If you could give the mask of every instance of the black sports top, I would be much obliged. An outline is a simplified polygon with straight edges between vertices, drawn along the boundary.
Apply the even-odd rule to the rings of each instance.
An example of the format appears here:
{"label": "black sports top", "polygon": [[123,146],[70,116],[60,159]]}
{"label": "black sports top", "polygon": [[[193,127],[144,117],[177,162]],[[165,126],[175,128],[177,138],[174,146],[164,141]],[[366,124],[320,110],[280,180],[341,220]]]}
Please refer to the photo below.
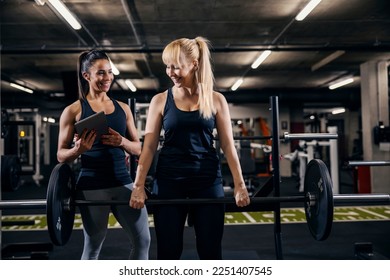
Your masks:
{"label": "black sports top", "polygon": [[164,135],[164,142],[159,155],[156,172],[156,179],[174,180],[189,179],[199,182],[208,181],[213,178],[221,178],[221,174],[219,160],[214,146],[213,133],[215,126],[215,117],[214,115],[209,119],[202,118],[199,111],[183,111],[177,108],[175,104],[171,87],[168,91],[166,103],[164,109],[163,123]]}
{"label": "black sports top", "polygon": [[[125,154],[123,149],[119,147],[115,147],[108,145],[103,145],[100,140],[96,140],[93,145],[91,150],[87,151],[81,155],[81,168],[77,182],[77,189],[96,189],[122,186],[126,184],[130,184],[132,181],[125,163]],[[126,130],[126,114],[116,100],[111,99],[115,107],[115,109],[113,113],[106,115],[108,124],[107,125],[125,137]],[[82,111],[80,119],[83,119],[95,113],[89,104],[86,100],[81,100]]]}

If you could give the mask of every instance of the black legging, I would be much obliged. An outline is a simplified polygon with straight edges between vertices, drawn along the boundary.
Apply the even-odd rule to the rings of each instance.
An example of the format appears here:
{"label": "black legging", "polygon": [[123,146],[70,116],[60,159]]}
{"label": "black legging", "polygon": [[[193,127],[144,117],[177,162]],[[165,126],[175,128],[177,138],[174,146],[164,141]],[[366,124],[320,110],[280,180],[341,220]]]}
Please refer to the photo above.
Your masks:
{"label": "black legging", "polygon": [[[202,204],[198,205],[159,205],[153,206],[154,219],[157,242],[157,259],[162,259],[169,260],[180,259],[183,249],[183,239],[184,227],[186,219],[189,214],[195,230],[196,240],[196,245],[199,259],[206,260],[217,260],[222,259],[222,250],[221,245],[223,233],[225,208],[223,204]],[[219,178],[209,188],[201,187],[192,188],[190,184],[179,184],[160,180],[158,181],[158,199],[170,198],[171,199],[196,198],[218,198],[224,196],[223,188]],[[157,187],[157,183],[155,182],[155,188]]]}

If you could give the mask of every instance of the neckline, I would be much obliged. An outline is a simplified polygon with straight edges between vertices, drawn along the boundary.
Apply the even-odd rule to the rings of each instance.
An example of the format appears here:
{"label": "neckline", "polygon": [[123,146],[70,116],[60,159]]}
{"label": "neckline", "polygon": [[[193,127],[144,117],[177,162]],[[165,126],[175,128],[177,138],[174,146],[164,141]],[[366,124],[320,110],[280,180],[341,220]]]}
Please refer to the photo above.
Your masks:
{"label": "neckline", "polygon": [[[116,104],[112,98],[109,98],[112,103],[113,103],[114,107],[114,109],[112,113],[106,114],[104,111],[103,109],[103,111],[106,116],[108,116],[113,115],[116,111]],[[90,109],[94,114],[99,113],[95,111],[92,107],[87,99],[85,99],[85,100],[88,105]]]}
{"label": "neckline", "polygon": [[199,109],[194,110],[190,111],[186,111],[179,108],[177,106],[175,102],[174,95],[173,97],[173,92],[172,88],[170,88],[169,93],[171,97],[172,102],[174,105],[176,109],[177,110],[184,113],[194,113],[199,112]]}

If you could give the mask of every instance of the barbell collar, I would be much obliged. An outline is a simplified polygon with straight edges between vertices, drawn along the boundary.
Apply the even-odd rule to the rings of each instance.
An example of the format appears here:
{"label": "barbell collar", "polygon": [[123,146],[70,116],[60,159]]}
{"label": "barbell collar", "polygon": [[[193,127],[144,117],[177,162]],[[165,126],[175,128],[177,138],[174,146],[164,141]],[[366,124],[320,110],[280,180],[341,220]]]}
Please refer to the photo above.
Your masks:
{"label": "barbell collar", "polygon": [[310,207],[314,207],[316,205],[317,199],[316,195],[309,192],[307,192],[306,195],[306,201],[307,205],[306,206]]}
{"label": "barbell collar", "polygon": [[349,161],[348,164],[350,166],[388,166],[390,165],[390,161]]}
{"label": "barbell collar", "polygon": [[282,138],[283,139],[287,141],[290,140],[322,140],[320,139],[329,140],[336,139],[338,138],[338,134],[334,133],[295,133],[291,134],[287,132],[285,132]]}

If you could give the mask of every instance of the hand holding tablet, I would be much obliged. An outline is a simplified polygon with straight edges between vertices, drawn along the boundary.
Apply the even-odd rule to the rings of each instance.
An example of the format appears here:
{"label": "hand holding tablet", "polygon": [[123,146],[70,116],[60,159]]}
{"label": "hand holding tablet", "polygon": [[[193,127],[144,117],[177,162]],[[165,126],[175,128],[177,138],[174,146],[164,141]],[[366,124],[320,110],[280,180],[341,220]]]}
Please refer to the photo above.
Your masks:
{"label": "hand holding tablet", "polygon": [[103,111],[97,113],[79,121],[75,123],[75,127],[76,131],[80,136],[85,128],[89,131],[93,130],[95,130],[97,135],[97,139],[98,139],[104,134],[108,134],[108,125],[107,121],[106,116]]}

